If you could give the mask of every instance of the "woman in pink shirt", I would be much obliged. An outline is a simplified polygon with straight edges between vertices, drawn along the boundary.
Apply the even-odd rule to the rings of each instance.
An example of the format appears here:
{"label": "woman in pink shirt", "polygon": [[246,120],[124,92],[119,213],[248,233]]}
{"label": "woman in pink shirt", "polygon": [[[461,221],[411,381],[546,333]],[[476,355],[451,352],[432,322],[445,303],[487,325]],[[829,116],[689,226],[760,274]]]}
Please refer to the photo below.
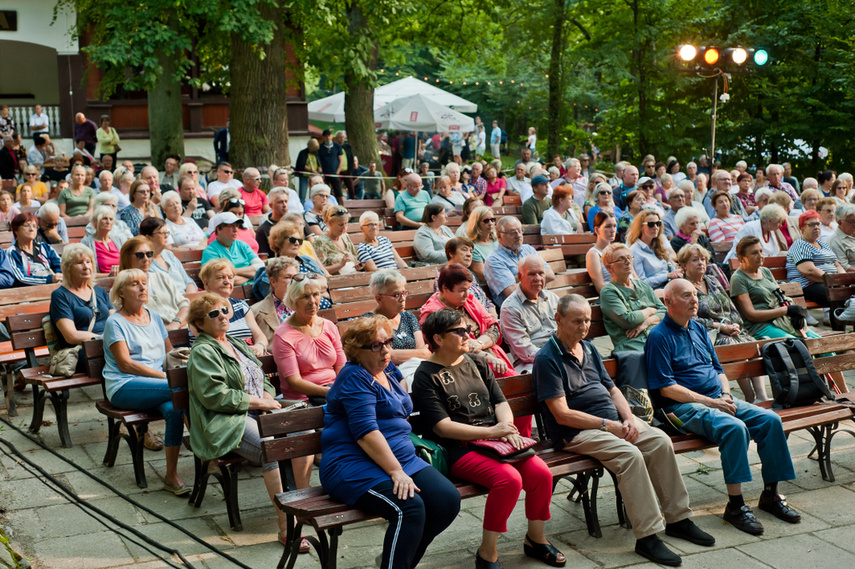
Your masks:
{"label": "woman in pink shirt", "polygon": [[503,178],[499,178],[497,169],[492,165],[487,165],[485,172],[486,182],[487,182],[485,198],[485,204],[489,206],[503,206],[503,198],[506,191],[506,182]]}
{"label": "woman in pink shirt", "polygon": [[[301,273],[293,276],[284,299],[284,305],[294,313],[275,331],[271,350],[278,369],[284,406],[300,401],[323,399],[346,360],[341,344],[340,334],[335,324],[318,316],[319,304],[327,283],[324,277],[315,273]],[[314,457],[310,455],[292,460],[297,488],[308,488],[310,475]]]}

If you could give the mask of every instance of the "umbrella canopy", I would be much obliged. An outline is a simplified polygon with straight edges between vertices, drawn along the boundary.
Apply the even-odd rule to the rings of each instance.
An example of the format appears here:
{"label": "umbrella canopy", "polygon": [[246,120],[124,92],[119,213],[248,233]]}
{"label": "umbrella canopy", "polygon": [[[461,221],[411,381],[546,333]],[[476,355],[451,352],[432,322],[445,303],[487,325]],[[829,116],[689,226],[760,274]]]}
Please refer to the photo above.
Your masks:
{"label": "umbrella canopy", "polygon": [[[423,95],[435,102],[461,112],[477,112],[476,104],[423,81],[409,77],[382,86],[375,89],[374,110],[400,98],[406,97],[417,94]],[[327,122],[344,122],[345,118],[344,109],[344,93],[338,93],[331,96],[308,103],[309,118],[314,121]]]}
{"label": "umbrella canopy", "polygon": [[427,132],[474,131],[474,120],[461,113],[439,104],[422,94],[418,94],[398,99],[380,108],[375,110],[375,127]]}

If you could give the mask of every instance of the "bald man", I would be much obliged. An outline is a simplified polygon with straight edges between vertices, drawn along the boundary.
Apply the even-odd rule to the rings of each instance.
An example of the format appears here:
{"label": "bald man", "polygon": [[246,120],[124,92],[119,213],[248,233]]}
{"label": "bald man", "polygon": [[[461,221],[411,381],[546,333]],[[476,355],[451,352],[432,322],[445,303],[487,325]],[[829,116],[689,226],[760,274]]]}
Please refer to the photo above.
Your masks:
{"label": "bald man", "polygon": [[75,118],[74,133],[74,138],[75,142],[80,141],[84,142],[85,148],[90,154],[95,154],[97,139],[96,135],[98,126],[93,121],[86,118],[84,114],[81,112],[76,114]]}
{"label": "bald man", "polygon": [[780,417],[774,412],[734,398],[730,391],[729,383],[704,326],[693,319],[698,313],[698,300],[695,287],[686,279],[675,279],[665,287],[664,302],[668,312],[664,319],[650,332],[645,345],[645,357],[651,398],[655,406],[662,408],[676,426],[687,432],[698,434],[719,445],[724,478],[729,499],[722,518],[738,529],[753,535],[760,535],[765,530],[743,498],[741,485],[753,479],[748,458],[748,446],[751,439],[755,440],[762,465],[764,488],[759,501],[759,508],[786,522],[799,524],[801,517],[778,492],[778,483],[796,478]]}
{"label": "bald man", "polygon": [[243,174],[243,185],[239,190],[245,203],[245,214],[248,216],[256,216],[264,214],[270,211],[268,197],[260,188],[261,177],[259,171],[254,168],[246,168]]}
{"label": "bald man", "polygon": [[420,228],[423,224],[421,221],[425,206],[428,205],[431,199],[427,192],[422,190],[422,181],[420,175],[413,173],[409,173],[404,179],[405,190],[398,195],[395,201],[394,210],[396,219],[400,225],[409,228]]}

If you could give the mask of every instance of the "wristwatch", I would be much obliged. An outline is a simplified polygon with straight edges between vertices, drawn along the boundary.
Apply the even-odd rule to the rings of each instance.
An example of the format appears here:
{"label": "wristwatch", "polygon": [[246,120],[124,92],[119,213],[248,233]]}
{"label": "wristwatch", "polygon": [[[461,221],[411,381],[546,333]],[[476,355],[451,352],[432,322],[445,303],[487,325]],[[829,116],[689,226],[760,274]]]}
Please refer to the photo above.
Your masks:
{"label": "wristwatch", "polygon": [[173,318],[172,321],[173,322],[179,323],[180,325],[181,321],[179,318]]}
{"label": "wristwatch", "polygon": [[607,420],[604,418],[603,418],[601,427],[600,428],[601,431],[607,431]]}

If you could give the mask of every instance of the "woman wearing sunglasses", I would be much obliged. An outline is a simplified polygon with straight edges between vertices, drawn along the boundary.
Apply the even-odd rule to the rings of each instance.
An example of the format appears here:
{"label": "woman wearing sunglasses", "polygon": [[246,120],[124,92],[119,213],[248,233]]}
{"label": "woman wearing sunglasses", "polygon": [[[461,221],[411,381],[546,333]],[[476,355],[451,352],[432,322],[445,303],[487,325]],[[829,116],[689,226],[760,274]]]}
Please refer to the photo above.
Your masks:
{"label": "woman wearing sunglasses", "polygon": [[633,267],[639,278],[654,289],[662,288],[671,280],[682,277],[682,271],[676,263],[676,256],[670,244],[665,238],[663,232],[663,224],[659,213],[645,210],[635,218],[627,234],[627,242],[634,258]]}
{"label": "woman wearing sunglasses", "polygon": [[474,272],[480,283],[485,283],[484,264],[490,253],[497,248],[498,244],[496,230],[496,219],[494,210],[486,206],[480,206],[473,209],[466,226],[466,237],[474,243],[473,257],[470,269]]}
{"label": "woman wearing sunglasses", "polygon": [[148,298],[146,307],[161,317],[167,330],[173,330],[186,327],[189,308],[189,300],[185,297],[183,282],[174,281],[169,274],[164,272],[150,272],[154,255],[151,243],[147,237],[140,235],[129,240],[124,244],[121,250],[119,270],[138,269],[147,274]]}
{"label": "woman wearing sunglasses", "polygon": [[565,556],[549,542],[544,533],[545,521],[549,519],[552,493],[552,477],[546,464],[536,455],[511,463],[503,463],[471,450],[464,442],[482,439],[499,439],[521,449],[524,441],[515,425],[513,413],[483,355],[473,354],[469,325],[465,315],[453,309],[444,308],[431,313],[423,322],[423,330],[432,355],[420,365],[416,373],[412,396],[415,410],[419,412],[422,435],[441,444],[447,449],[451,475],[483,485],[489,489],[484,516],[482,540],[475,559],[476,569],[499,569],[497,545],[499,534],[507,532],[507,521],[517,503],[521,489],[526,491],[525,515],[528,520],[528,529],[524,542],[524,553],[557,568],[566,564]]}
{"label": "woman wearing sunglasses", "polygon": [[[284,299],[284,305],[294,312],[275,332],[271,349],[278,369],[284,406],[300,401],[321,404],[339,372],[346,362],[338,329],[334,323],[318,316],[320,301],[326,287],[326,279],[317,273],[301,273],[293,276]],[[314,455],[292,459],[296,484],[299,489],[308,487]]]}
{"label": "woman wearing sunglasses", "polygon": [[666,311],[665,306],[648,284],[633,274],[633,255],[630,248],[621,243],[612,243],[602,252],[602,262],[611,275],[611,280],[600,290],[600,300],[605,328],[613,343],[615,351],[629,350],[634,351],[642,351],[650,329],[664,317]]}
{"label": "woman wearing sunglasses", "polygon": [[166,355],[172,348],[167,331],[160,317],[147,305],[149,301],[148,275],[143,270],[131,269],[119,272],[110,292],[110,298],[117,311],[108,318],[104,330],[104,364],[103,375],[107,399],[116,407],[122,409],[156,410],[163,415],[165,422],[165,440],[162,444],[145,430],[143,443],[148,449],[155,450],[165,447],[166,469],[163,489],[179,496],[187,494],[193,489],[184,483],[176,471],[183,432],[183,414],[173,409],[170,390],[163,367]]}
{"label": "woman wearing sunglasses", "polygon": [[[190,309],[190,321],[200,334],[190,353],[187,372],[188,376],[190,439],[194,454],[202,461],[212,460],[232,452],[247,458],[252,464],[262,464],[262,476],[271,501],[283,490],[277,462],[264,463],[256,416],[282,407],[274,398],[275,390],[263,372],[255,353],[242,341],[230,335],[229,302],[216,294],[205,294],[193,300]],[[278,517],[279,540],[284,543],[287,527],[287,518],[282,510],[275,508]]]}
{"label": "woman wearing sunglasses", "polygon": [[[87,246],[95,253],[96,265],[95,270],[99,273],[109,274],[114,277],[119,271],[120,251],[125,242],[125,237],[118,232],[113,231],[116,214],[114,209],[109,206],[99,206],[92,217],[91,223],[94,228],[94,234],[86,234],[80,243]],[[135,229],[139,233],[139,223]]]}
{"label": "woman wearing sunglasses", "polygon": [[320,260],[330,275],[341,274],[351,274],[362,268],[361,264],[357,262],[357,251],[346,231],[350,216],[348,210],[341,206],[326,206],[323,217],[328,229],[322,235],[317,237],[314,242],[314,247]]}
{"label": "woman wearing sunglasses", "polygon": [[[255,237],[255,231],[252,226],[250,219],[245,213],[245,202],[239,195],[238,190],[231,188],[227,188],[221,192],[219,197],[222,208],[221,212],[230,212],[236,215],[239,219],[243,220],[243,227],[238,229],[237,240],[242,241],[251,247],[253,251],[257,256],[259,249],[259,245]],[[216,234],[212,233],[208,240],[209,244],[216,240]]]}
{"label": "woman wearing sunglasses", "polygon": [[602,211],[610,213],[616,218],[622,217],[623,213],[620,209],[616,207],[612,199],[613,192],[611,186],[605,182],[601,182],[594,188],[595,204],[588,210],[587,217],[588,228],[593,230],[594,226],[594,219],[598,212]]}
{"label": "woman wearing sunglasses", "polygon": [[321,439],[323,454],[320,467],[320,482],[333,498],[389,520],[380,565],[381,569],[407,569],[416,567],[429,544],[453,522],[459,510],[460,496],[453,483],[417,456],[409,436],[411,429],[408,418],[414,408],[411,399],[401,385],[402,377],[393,360],[394,333],[387,319],[379,314],[357,319],[342,336],[342,343],[348,360],[327,395],[325,410],[325,426]]}

